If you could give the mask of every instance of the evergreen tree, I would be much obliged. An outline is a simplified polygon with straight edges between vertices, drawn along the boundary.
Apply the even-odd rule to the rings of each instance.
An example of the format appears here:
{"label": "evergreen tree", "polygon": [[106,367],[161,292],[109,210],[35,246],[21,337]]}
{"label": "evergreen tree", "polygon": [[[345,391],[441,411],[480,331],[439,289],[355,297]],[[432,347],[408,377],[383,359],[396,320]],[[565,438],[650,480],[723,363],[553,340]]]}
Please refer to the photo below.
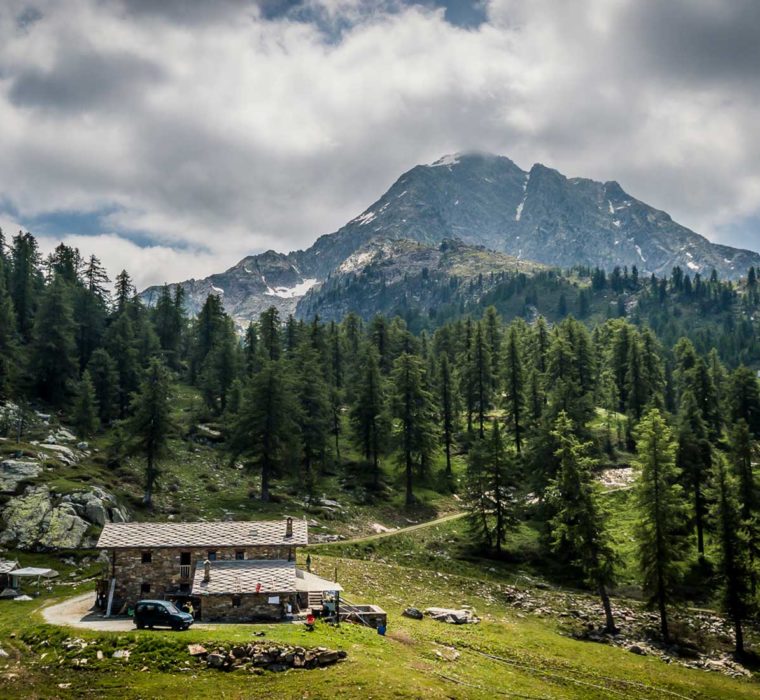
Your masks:
{"label": "evergreen tree", "polygon": [[746,423],[750,431],[756,438],[760,438],[760,386],[755,372],[744,366],[739,366],[731,375],[728,401],[731,419],[734,422],[742,420]]}
{"label": "evergreen tree", "polygon": [[76,399],[74,404],[73,413],[73,422],[79,438],[86,439],[92,436],[97,430],[99,426],[98,409],[94,386],[89,372],[85,370],[77,387]]}
{"label": "evergreen tree", "polygon": [[120,413],[119,400],[119,375],[116,363],[104,348],[98,348],[92,355],[88,364],[87,369],[91,379],[100,422],[105,426],[109,425]]}
{"label": "evergreen tree", "polygon": [[114,308],[117,315],[124,313],[128,309],[135,294],[135,288],[131,278],[126,270],[122,270],[117,276],[114,285]]}
{"label": "evergreen tree", "polygon": [[282,360],[266,360],[259,373],[251,379],[244,395],[240,411],[235,420],[231,431],[230,448],[233,458],[244,455],[249,458],[251,466],[259,471],[261,476],[260,499],[267,502],[270,498],[271,479],[286,468],[297,434],[297,426],[294,420],[296,405]]}
{"label": "evergreen tree", "polygon": [[616,556],[609,531],[609,517],[602,505],[599,486],[593,479],[593,472],[598,462],[589,456],[591,443],[580,443],[573,433],[573,426],[566,414],[560,412],[552,434],[558,447],[556,453],[559,463],[558,473],[550,489],[550,495],[555,511],[549,523],[552,537],[552,549],[562,557],[567,557],[572,564],[578,568],[588,583],[598,591],[604,609],[607,632],[612,633],[616,631],[607,588],[614,583]]}
{"label": "evergreen tree", "polygon": [[697,534],[697,549],[700,557],[704,557],[704,523],[707,508],[704,495],[705,483],[710,470],[712,459],[712,450],[707,429],[700,410],[692,391],[688,388],[682,396],[679,417],[677,459],[677,466],[690,496],[693,500],[693,519]]}
{"label": "evergreen tree", "polygon": [[75,331],[71,299],[71,287],[57,274],[46,288],[40,300],[39,308],[36,312],[31,351],[31,368],[39,396],[57,406],[63,403],[78,375],[78,364],[76,356]]}
{"label": "evergreen tree", "polygon": [[261,356],[256,324],[251,321],[248,325],[245,333],[243,346],[245,371],[248,377],[252,377],[260,368],[263,360]]}
{"label": "evergreen tree", "polygon": [[31,340],[36,309],[43,286],[42,274],[39,268],[40,258],[37,243],[32,234],[19,232],[13,239],[13,244],[11,256],[10,292],[14,307],[19,335],[25,343]]}
{"label": "evergreen tree", "polygon": [[178,307],[168,285],[163,285],[153,313],[153,322],[162,353],[168,366],[174,369],[179,369],[179,361],[181,353],[182,334],[184,323],[184,319],[181,307]]}
{"label": "evergreen tree", "polygon": [[743,527],[740,512],[739,490],[735,479],[729,469],[723,456],[719,454],[714,463],[712,478],[712,487],[715,504],[711,514],[714,521],[719,548],[718,574],[723,588],[722,605],[733,624],[735,633],[735,652],[740,656],[744,654],[743,622],[748,616],[752,607],[751,575],[747,532]]}
{"label": "evergreen tree", "polygon": [[259,326],[259,335],[263,349],[264,356],[271,361],[276,361],[282,356],[282,344],[279,313],[275,307],[271,307],[260,315]]}
{"label": "evergreen tree", "polygon": [[481,324],[477,324],[468,361],[464,369],[464,383],[466,387],[466,398],[468,406],[468,411],[474,415],[478,426],[478,437],[483,438],[485,434],[486,415],[491,406],[493,393],[492,389],[493,385],[491,357],[489,349],[485,339]]}
{"label": "evergreen tree", "polygon": [[118,399],[119,417],[125,417],[129,407],[131,394],[138,389],[140,377],[139,357],[134,326],[128,313],[121,313],[116,316],[107,329],[104,339],[104,346],[109,355],[115,361],[118,377]]}
{"label": "evergreen tree", "polygon": [[19,349],[16,320],[12,301],[6,287],[7,276],[5,270],[4,258],[0,256],[0,401],[10,398],[17,374]]}
{"label": "evergreen tree", "polygon": [[312,483],[314,466],[324,466],[328,435],[331,427],[331,417],[330,394],[322,372],[323,366],[315,349],[307,344],[302,344],[297,353],[297,370],[295,386],[295,395],[299,403],[298,419],[302,459],[306,484]]}
{"label": "evergreen tree", "polygon": [[637,431],[637,444],[638,452],[635,464],[639,471],[635,494],[638,517],[636,533],[643,588],[651,604],[656,605],[658,609],[663,640],[667,643],[670,639],[667,612],[667,607],[675,598],[680,585],[683,567],[688,549],[684,534],[685,508],[680,487],[677,483],[678,475],[676,464],[676,445],[670,428],[658,409],[651,409],[642,418]]}
{"label": "evergreen tree", "polygon": [[380,370],[378,353],[374,347],[368,346],[363,356],[352,391],[354,401],[349,410],[350,427],[354,443],[361,451],[365,459],[372,464],[374,487],[378,488],[380,484],[380,457],[385,451],[389,435],[390,425],[387,407],[387,400]]}
{"label": "evergreen tree", "polygon": [[517,329],[513,324],[509,329],[507,338],[504,367],[505,404],[507,421],[512,433],[515,447],[519,455],[522,451],[522,442],[525,404],[525,393],[523,364],[519,338]]}
{"label": "evergreen tree", "polygon": [[150,363],[138,391],[133,397],[131,405],[131,417],[128,424],[128,428],[133,441],[131,449],[143,455],[146,461],[145,472],[145,486],[143,502],[146,507],[152,508],[154,487],[160,476],[159,462],[169,452],[169,438],[174,426],[171,417],[171,393],[169,372],[159,359],[154,358]]}
{"label": "evergreen tree", "polygon": [[465,496],[471,525],[478,538],[499,556],[503,551],[504,542],[507,532],[515,528],[518,522],[516,490],[517,490],[516,456],[505,448],[498,420],[494,420],[487,436],[482,439],[478,438],[472,447],[469,455]]}
{"label": "evergreen tree", "polygon": [[415,356],[403,352],[395,362],[392,374],[392,384],[394,388],[393,404],[394,414],[400,423],[396,435],[396,443],[405,472],[406,494],[406,505],[412,505],[415,500],[413,492],[414,473],[423,471],[428,463],[433,450],[435,434],[432,405],[432,398],[425,388],[424,371],[421,361]]}
{"label": "evergreen tree", "polygon": [[457,421],[456,393],[454,385],[454,380],[448,358],[444,353],[441,359],[439,370],[438,393],[438,412],[444,445],[446,462],[445,473],[447,481],[450,485],[453,477],[451,462],[451,455]]}

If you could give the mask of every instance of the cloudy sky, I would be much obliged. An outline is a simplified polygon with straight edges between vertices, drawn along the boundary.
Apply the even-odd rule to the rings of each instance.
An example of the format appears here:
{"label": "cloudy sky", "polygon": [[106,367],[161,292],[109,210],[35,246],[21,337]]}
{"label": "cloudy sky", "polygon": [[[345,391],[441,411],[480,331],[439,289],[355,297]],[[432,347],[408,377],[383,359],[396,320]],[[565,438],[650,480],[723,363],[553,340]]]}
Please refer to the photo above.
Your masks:
{"label": "cloudy sky", "polygon": [[101,257],[113,273],[127,266],[140,286],[219,272],[247,254],[273,248],[283,251],[307,246],[320,234],[334,230],[368,206],[406,169],[449,153],[477,149],[508,155],[524,169],[539,161],[569,175],[618,180],[629,193],[671,213],[677,220],[716,241],[760,250],[760,1],[745,0],[214,0],[1,0],[0,5],[0,224],[8,234],[23,228],[37,234],[46,250],[61,238]]}

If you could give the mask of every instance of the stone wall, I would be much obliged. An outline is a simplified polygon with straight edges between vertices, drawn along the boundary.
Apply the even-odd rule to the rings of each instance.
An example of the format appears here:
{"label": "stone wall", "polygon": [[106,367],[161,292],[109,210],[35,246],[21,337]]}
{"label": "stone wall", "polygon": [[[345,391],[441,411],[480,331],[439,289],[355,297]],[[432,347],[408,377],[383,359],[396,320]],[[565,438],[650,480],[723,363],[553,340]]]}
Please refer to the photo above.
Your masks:
{"label": "stone wall", "polygon": [[[165,595],[181,593],[184,586],[188,593],[191,586],[196,564],[201,566],[208,557],[210,550],[197,548],[156,548],[152,549],[138,549],[116,550],[111,552],[111,561],[115,571],[116,585],[114,598],[121,603],[133,603],[141,598],[161,598]],[[228,547],[216,549],[217,561],[236,560],[236,553],[242,551],[245,559],[272,559],[293,560],[295,556],[295,548],[291,546],[274,546],[270,547]],[[190,553],[189,577],[182,577],[180,563],[183,552]],[[149,551],[151,555],[151,563],[142,563],[142,554]],[[150,591],[142,591],[142,584],[150,584]],[[109,577],[113,576],[114,572],[109,572]]]}
{"label": "stone wall", "polygon": [[[266,620],[275,621],[282,619],[286,603],[290,602],[294,606],[294,593],[268,593],[264,594],[243,594],[237,597],[240,605],[233,605],[233,595],[213,595],[201,596],[200,603],[200,619],[204,622],[224,621],[229,622],[250,622]],[[270,604],[268,600],[270,596],[279,596],[280,600],[279,604]]]}

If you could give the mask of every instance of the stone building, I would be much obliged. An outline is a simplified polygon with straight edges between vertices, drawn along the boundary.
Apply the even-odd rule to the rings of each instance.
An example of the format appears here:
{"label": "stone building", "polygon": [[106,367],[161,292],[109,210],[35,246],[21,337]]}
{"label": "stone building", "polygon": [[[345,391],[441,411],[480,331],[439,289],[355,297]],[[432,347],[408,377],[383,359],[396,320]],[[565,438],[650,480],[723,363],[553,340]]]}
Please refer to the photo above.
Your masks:
{"label": "stone building", "polygon": [[338,584],[310,575],[299,575],[295,562],[296,548],[308,543],[308,527],[306,521],[289,518],[285,520],[263,521],[169,523],[106,523],[96,546],[109,553],[110,568],[107,585],[111,611],[119,611],[142,599],[191,600],[201,620],[238,622],[281,619],[288,611],[297,612],[321,600],[323,591],[341,590]]}

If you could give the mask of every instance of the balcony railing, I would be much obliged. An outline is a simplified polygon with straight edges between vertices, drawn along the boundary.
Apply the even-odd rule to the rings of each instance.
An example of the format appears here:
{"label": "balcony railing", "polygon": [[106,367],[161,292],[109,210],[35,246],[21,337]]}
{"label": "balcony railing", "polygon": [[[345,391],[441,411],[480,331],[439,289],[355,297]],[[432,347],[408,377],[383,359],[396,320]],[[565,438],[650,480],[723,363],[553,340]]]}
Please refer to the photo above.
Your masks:
{"label": "balcony railing", "polygon": [[189,579],[191,574],[191,565],[180,565],[180,578],[183,579]]}

